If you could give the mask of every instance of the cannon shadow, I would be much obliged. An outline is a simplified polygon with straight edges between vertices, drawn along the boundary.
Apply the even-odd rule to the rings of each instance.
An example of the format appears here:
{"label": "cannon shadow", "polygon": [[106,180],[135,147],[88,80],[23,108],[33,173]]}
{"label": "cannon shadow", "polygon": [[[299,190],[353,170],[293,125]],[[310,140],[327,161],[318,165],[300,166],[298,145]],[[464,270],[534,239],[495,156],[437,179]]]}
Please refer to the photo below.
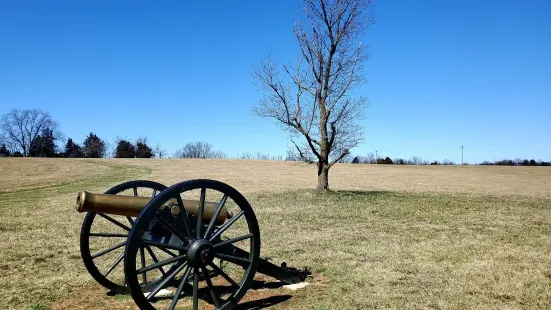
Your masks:
{"label": "cannon shadow", "polygon": [[253,310],[262,309],[273,306],[286,301],[290,299],[293,296],[289,295],[274,295],[276,296],[272,296],[255,300],[249,301],[247,301],[235,307],[234,309],[245,310]]}
{"label": "cannon shadow", "polygon": [[[243,301],[233,309],[246,310],[250,310],[261,309],[273,306],[286,301],[294,296],[287,294],[281,295],[273,295],[256,299]],[[261,289],[275,289],[280,288],[286,284],[279,281],[273,281],[253,280],[253,282],[247,293],[248,294]],[[214,302],[207,287],[203,287],[198,290],[199,298],[214,306]],[[233,287],[224,285],[214,285],[215,289],[218,294],[232,294],[235,290]],[[192,292],[192,288],[189,284],[184,287],[184,291],[187,296],[191,296]],[[152,301],[157,301],[165,299],[172,299],[172,297],[160,297],[158,298],[153,298]],[[267,295],[263,293],[262,295]]]}

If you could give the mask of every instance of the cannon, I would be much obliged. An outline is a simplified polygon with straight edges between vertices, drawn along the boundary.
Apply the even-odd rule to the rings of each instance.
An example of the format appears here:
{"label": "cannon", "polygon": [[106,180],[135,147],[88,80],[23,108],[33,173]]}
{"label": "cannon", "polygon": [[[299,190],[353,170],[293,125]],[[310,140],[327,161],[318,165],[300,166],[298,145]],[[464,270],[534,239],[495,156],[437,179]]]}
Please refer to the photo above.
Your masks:
{"label": "cannon", "polygon": [[80,235],[80,251],[85,266],[92,277],[111,292],[121,294],[130,294],[139,309],[174,309],[178,306],[188,306],[198,310],[200,301],[209,303],[217,309],[233,309],[252,286],[256,273],[267,275],[287,284],[302,282],[311,274],[307,268],[301,269],[289,267],[284,263],[278,266],[260,257],[261,240],[259,226],[253,209],[243,195],[227,184],[215,180],[198,179],[181,182],[169,187],[156,182],[145,180],[132,181],[120,184],[99,195],[81,191],[77,196],[77,211],[86,213]]}

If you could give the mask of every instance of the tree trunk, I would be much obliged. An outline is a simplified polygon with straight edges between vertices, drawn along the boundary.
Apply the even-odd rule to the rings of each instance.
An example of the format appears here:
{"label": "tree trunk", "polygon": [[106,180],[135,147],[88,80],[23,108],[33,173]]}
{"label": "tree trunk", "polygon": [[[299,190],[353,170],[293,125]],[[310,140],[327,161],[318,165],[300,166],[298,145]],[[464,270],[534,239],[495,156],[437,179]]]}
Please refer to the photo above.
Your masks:
{"label": "tree trunk", "polygon": [[328,175],[329,169],[328,165],[327,165],[320,162],[318,164],[318,184],[316,189],[319,191],[327,191],[329,190],[328,179]]}

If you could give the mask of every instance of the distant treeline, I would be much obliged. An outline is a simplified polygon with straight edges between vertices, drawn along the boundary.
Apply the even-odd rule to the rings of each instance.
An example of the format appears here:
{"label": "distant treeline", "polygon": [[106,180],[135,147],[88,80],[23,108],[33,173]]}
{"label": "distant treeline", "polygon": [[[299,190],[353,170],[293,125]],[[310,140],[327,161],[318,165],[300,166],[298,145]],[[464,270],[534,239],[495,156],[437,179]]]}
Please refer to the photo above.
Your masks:
{"label": "distant treeline", "polygon": [[[392,159],[388,157],[380,157],[376,159],[374,154],[371,153],[366,156],[355,156],[348,162],[355,164],[384,164],[407,165],[458,165],[453,161],[445,159],[441,161],[430,161],[424,160],[420,157],[415,156],[409,159],[396,158]],[[517,158],[516,160],[505,159],[492,162],[486,160],[478,165],[516,166],[551,166],[551,162],[548,162],[540,160],[537,161],[533,159],[530,160]],[[463,165],[470,165],[467,163],[463,163]]]}
{"label": "distant treeline", "polygon": [[400,165],[455,165],[455,162],[445,159],[442,161],[430,161],[424,160],[420,157],[414,156],[409,159],[397,158],[392,159],[389,157],[380,157],[376,158],[375,154],[370,153],[365,156],[356,156],[352,158],[349,162],[353,164],[386,164],[393,165],[391,164]]}
{"label": "distant treeline", "polygon": [[[153,148],[144,136],[133,142],[128,139],[117,137],[112,145],[91,132],[80,145],[70,137],[65,140],[64,135],[60,132],[57,124],[48,113],[41,110],[22,110],[14,109],[0,118],[0,157],[53,157],[76,158],[100,158],[104,157],[127,158],[164,158],[168,156],[167,151],[158,144]],[[210,143],[200,141],[187,143],[172,156],[176,158],[211,158],[215,159],[232,158],[250,160],[271,160],[302,161],[292,151],[288,151],[286,156],[279,155],[275,156],[261,152],[253,153],[238,153],[236,157],[228,157],[223,151],[215,150]],[[438,161],[428,161],[416,156],[409,159],[384,157],[371,153],[364,156],[357,156],[347,155],[338,162],[357,164],[436,165],[457,165],[452,161],[448,160]],[[551,162],[539,160],[518,158],[514,160],[506,159],[492,162],[484,161],[479,165],[526,166],[551,166]],[[58,147],[58,142],[66,141],[63,148]]]}
{"label": "distant treeline", "polygon": [[[50,133],[47,131],[34,142],[32,143],[28,157],[88,158],[100,158],[104,157],[125,158],[167,158],[167,151],[158,144],[153,150],[145,137],[139,138],[133,143],[126,139],[116,138],[114,147],[110,154],[108,144],[93,133],[89,134],[81,145],[68,138],[64,150],[58,150]],[[234,159],[255,160],[301,161],[295,156],[289,151],[287,156],[266,154],[259,152],[253,153],[249,152],[239,153],[235,156],[231,157],[218,150],[214,150],[212,144],[202,141],[188,143],[172,155],[173,158],[220,159],[230,158]],[[347,156],[340,161],[341,163],[360,164],[412,165],[458,165],[453,161],[445,159],[441,161],[428,161],[416,156],[409,159],[384,157],[377,157],[372,152],[364,156]],[[513,160],[505,159],[492,162],[485,161],[477,165],[518,166],[551,166],[551,162],[539,160],[518,158]],[[0,147],[0,157],[23,157],[22,153],[18,151],[12,153],[3,143]],[[469,165],[467,162],[462,165]]]}
{"label": "distant treeline", "polygon": [[530,160],[517,158],[516,160],[505,159],[493,162],[485,161],[479,164],[482,165],[489,165],[510,166],[551,166],[551,162],[548,162],[540,160],[537,161],[533,159]]}

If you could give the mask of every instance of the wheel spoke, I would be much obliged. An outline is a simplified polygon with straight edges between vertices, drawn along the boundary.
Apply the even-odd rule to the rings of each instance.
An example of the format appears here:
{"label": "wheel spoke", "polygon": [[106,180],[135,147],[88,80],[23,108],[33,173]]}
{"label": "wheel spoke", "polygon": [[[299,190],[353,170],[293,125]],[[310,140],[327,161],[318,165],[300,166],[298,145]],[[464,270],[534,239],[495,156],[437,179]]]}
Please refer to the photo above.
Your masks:
{"label": "wheel spoke", "polygon": [[164,248],[171,249],[179,251],[187,251],[186,248],[174,245],[169,244],[165,244],[152,241],[148,240],[142,240],[142,243],[148,245],[154,246],[158,248]]}
{"label": "wheel spoke", "polygon": [[[158,259],[152,250],[148,245],[145,245],[145,247],[147,250],[149,254],[155,263],[158,263],[159,261]],[[159,269],[162,275],[165,276],[166,273],[162,267],[159,267]]]}
{"label": "wheel spoke", "polygon": [[232,285],[238,287],[240,286],[228,275],[220,268],[213,263],[209,264],[209,266],[210,266],[224,278]]}
{"label": "wheel spoke", "polygon": [[174,310],[184,286],[187,283],[191,269],[191,266],[187,266],[186,271],[185,269],[184,275],[178,287],[170,305],[169,310]]}
{"label": "wheel spoke", "polygon": [[203,274],[212,298],[216,308],[220,308],[220,302],[219,298],[216,293],[214,289],[214,287],[208,274],[208,271],[206,267],[202,267]]}
{"label": "wheel spoke", "polygon": [[[174,253],[163,247],[156,247],[158,248],[162,251],[172,256],[173,257],[177,256],[178,255]],[[150,244],[148,244],[154,246],[156,245]]]}
{"label": "wheel spoke", "polygon": [[98,257],[102,256],[115,250],[121,247],[126,245],[126,240],[113,246],[94,255],[92,255],[92,259],[94,259]]}
{"label": "wheel spoke", "polygon": [[191,225],[189,221],[189,219],[187,215],[187,211],[185,210],[183,202],[181,198],[180,194],[177,194],[176,197],[178,205],[180,209],[180,215],[184,223],[185,229],[185,231],[189,239],[191,239]]}
{"label": "wheel spoke", "polygon": [[169,276],[164,278],[156,287],[153,291],[152,290],[146,298],[148,301],[156,295],[166,284],[170,281],[182,270],[187,266],[187,262],[184,262],[184,263],[174,270]]}
{"label": "wheel spoke", "polygon": [[132,225],[134,224],[134,221],[131,216],[126,216],[127,219],[131,226]]}
{"label": "wheel spoke", "polygon": [[124,252],[120,254],[120,255],[117,259],[108,269],[103,275],[103,277],[107,277],[122,260],[123,260],[125,252],[124,254]]}
{"label": "wheel spoke", "polygon": [[244,213],[244,211],[242,210],[233,217],[221,227],[218,229],[214,235],[210,237],[209,241],[211,242],[219,236],[241,217]]}
{"label": "wheel spoke", "polygon": [[138,193],[136,185],[134,188],[133,186],[133,192],[134,196],[138,196]]}
{"label": "wheel spoke", "polygon": [[223,242],[218,243],[212,246],[214,247],[214,248],[225,245],[237,242],[243,240],[248,239],[253,237],[253,235],[252,234],[248,234],[243,236],[238,237],[223,241]]}
{"label": "wheel spoke", "polygon": [[102,233],[90,233],[89,236],[94,237],[118,237],[127,238],[128,236],[128,234],[120,234]]}
{"label": "wheel spoke", "polygon": [[[141,246],[140,249],[141,263],[142,269],[145,268],[146,263],[145,260],[145,251],[143,246]],[[142,280],[144,284],[147,284],[147,276],[145,271],[143,274],[142,272]]]}
{"label": "wheel spoke", "polygon": [[197,219],[197,226],[196,231],[198,240],[200,237],[201,239],[201,233],[203,222],[203,217],[205,204],[206,188],[201,188],[200,198],[200,202]]}
{"label": "wheel spoke", "polygon": [[151,195],[152,198],[156,196],[157,192],[157,191],[155,188],[152,193],[152,197]]}
{"label": "wheel spoke", "polygon": [[238,257],[230,255],[225,254],[215,253],[214,256],[220,259],[225,260],[231,262],[240,266],[243,266],[243,264],[247,264],[247,265],[251,263],[251,260],[246,259],[241,257]]}
{"label": "wheel spoke", "polygon": [[204,238],[208,238],[208,236],[211,232],[221,211],[225,204],[228,197],[227,195],[224,195],[220,201],[213,215],[205,232],[204,237]]}
{"label": "wheel spoke", "polygon": [[130,229],[129,227],[112,218],[111,217],[106,215],[102,213],[96,213],[100,216],[104,218],[109,221],[125,230],[129,231]]}
{"label": "wheel spoke", "polygon": [[138,274],[143,273],[157,268],[162,266],[176,262],[187,258],[187,254],[183,254],[185,255],[180,255],[175,257],[152,264],[146,267],[140,269],[135,272]]}
{"label": "wheel spoke", "polygon": [[199,281],[198,268],[196,267],[194,267],[194,271],[193,290],[193,310],[198,310],[198,295]]}

